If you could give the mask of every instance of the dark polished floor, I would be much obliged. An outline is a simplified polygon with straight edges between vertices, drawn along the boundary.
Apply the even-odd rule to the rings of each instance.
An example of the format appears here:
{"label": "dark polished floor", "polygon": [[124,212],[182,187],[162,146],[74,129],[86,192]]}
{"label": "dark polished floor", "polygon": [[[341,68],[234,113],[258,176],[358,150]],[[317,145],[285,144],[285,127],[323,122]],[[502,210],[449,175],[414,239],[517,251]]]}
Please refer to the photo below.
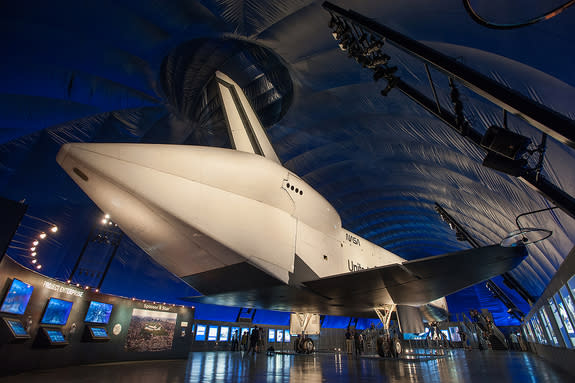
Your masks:
{"label": "dark polished floor", "polygon": [[454,350],[444,356],[410,360],[397,360],[366,357],[355,358],[340,354],[282,355],[268,356],[264,354],[242,357],[241,353],[223,352],[191,352],[188,360],[109,363],[30,372],[8,377],[0,378],[0,382],[22,383],[73,382],[137,383],[152,382],[194,383],[199,382],[253,382],[257,383],[302,382],[310,383],[331,382],[460,382],[574,382],[575,378],[555,368],[533,354],[516,352],[472,351]]}

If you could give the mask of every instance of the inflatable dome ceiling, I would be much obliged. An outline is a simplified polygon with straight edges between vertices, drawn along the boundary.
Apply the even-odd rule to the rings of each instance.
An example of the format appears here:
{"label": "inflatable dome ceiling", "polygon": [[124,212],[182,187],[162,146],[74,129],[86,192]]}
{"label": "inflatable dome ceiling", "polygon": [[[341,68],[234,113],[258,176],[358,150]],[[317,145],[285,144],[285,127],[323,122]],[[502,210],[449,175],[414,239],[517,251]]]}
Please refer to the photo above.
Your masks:
{"label": "inflatable dome ceiling", "polygon": [[[216,69],[228,74],[243,88],[259,115],[282,162],[321,193],[339,211],[345,228],[409,260],[469,248],[434,209],[437,203],[481,245],[498,243],[516,228],[515,218],[520,214],[556,206],[520,179],[481,165],[486,153],[395,89],[385,98],[380,93],[385,84],[373,80],[372,72],[348,58],[335,41],[328,26],[331,17],[318,0],[267,0],[83,1],[59,0],[3,3],[0,7],[1,43],[0,76],[0,196],[26,203],[29,207],[15,240],[7,254],[27,265],[23,248],[34,231],[42,230],[43,221],[57,223],[61,230],[39,253],[46,275],[67,278],[100,212],[54,161],[61,144],[69,142],[133,142],[223,146],[216,127],[198,118],[198,99],[202,88]],[[575,9],[566,9],[553,18],[519,28],[492,29],[473,21],[460,0],[351,1],[333,0],[337,6],[353,10],[429,46],[569,118],[575,120],[575,52],[572,48],[575,29]],[[552,230],[552,237],[528,247],[529,255],[510,275],[533,297],[539,296],[575,243],[575,219],[560,208],[522,217],[522,226]],[[128,296],[175,301],[194,292],[147,257],[135,244],[124,239],[104,283],[104,290]],[[470,0],[476,12],[494,23],[513,24],[539,17],[565,1]],[[575,149],[548,138],[541,175],[568,195],[575,196]],[[502,109],[458,84],[465,117],[472,127],[483,134],[490,126],[503,124]],[[511,323],[505,307],[481,284],[447,297],[452,313],[476,307],[489,308],[500,322]],[[389,48],[400,77],[421,92],[431,94],[424,63],[396,48]],[[510,114],[507,127],[539,144],[543,133]],[[447,77],[430,68],[440,103],[450,108],[450,89]],[[525,313],[530,306],[497,277],[495,281]]]}

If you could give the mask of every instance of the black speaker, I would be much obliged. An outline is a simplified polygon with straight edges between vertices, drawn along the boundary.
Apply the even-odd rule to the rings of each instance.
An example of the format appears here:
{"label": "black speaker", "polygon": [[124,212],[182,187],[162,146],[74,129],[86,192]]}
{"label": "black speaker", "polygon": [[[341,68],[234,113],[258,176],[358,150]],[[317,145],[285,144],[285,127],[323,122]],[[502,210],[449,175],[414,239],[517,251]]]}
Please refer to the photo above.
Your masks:
{"label": "black speaker", "polygon": [[524,154],[527,148],[531,144],[531,140],[527,137],[521,135],[507,130],[497,126],[490,126],[483,137],[480,144],[483,148],[515,161]]}
{"label": "black speaker", "polygon": [[483,162],[483,166],[494,169],[513,176],[518,177],[526,174],[528,170],[527,165],[527,159],[519,159],[513,160],[493,152],[488,152],[488,153]]}

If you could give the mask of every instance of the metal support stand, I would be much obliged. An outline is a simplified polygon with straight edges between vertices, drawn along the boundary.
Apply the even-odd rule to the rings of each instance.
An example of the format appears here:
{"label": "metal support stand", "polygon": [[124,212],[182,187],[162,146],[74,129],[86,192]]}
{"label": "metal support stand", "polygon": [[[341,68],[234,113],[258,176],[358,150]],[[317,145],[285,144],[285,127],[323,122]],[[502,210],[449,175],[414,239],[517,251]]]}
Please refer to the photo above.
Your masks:
{"label": "metal support stand", "polygon": [[374,307],[374,309],[377,315],[383,326],[385,332],[388,333],[391,316],[397,305],[393,304],[388,304],[378,307]]}

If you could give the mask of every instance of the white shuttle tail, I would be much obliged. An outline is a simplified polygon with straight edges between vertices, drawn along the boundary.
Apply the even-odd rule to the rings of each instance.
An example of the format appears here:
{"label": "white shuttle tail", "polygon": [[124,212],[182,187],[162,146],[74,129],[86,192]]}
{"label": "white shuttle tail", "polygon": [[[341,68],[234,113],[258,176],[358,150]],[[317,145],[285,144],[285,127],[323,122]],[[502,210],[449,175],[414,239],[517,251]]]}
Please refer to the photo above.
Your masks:
{"label": "white shuttle tail", "polygon": [[222,102],[222,108],[225,116],[229,131],[232,147],[237,150],[263,156],[281,165],[281,163],[275,152],[259,119],[253,109],[244,93],[237,83],[221,72],[217,71],[215,77]]}

